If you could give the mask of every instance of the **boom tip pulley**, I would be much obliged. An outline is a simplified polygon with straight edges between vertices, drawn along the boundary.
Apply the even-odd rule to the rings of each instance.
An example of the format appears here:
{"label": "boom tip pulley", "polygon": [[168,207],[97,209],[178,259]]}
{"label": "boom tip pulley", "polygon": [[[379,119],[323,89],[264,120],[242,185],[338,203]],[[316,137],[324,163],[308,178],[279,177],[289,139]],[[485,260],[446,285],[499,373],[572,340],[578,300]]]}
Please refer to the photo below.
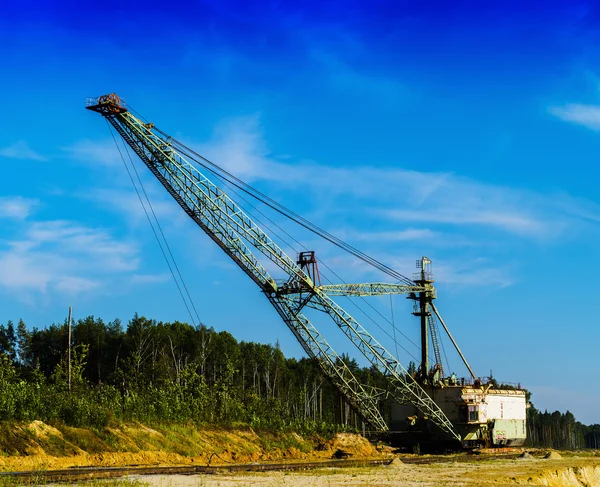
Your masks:
{"label": "boom tip pulley", "polygon": [[125,100],[121,99],[115,92],[101,96],[88,98],[86,100],[86,109],[97,112],[105,116],[109,116],[125,112],[127,111]]}

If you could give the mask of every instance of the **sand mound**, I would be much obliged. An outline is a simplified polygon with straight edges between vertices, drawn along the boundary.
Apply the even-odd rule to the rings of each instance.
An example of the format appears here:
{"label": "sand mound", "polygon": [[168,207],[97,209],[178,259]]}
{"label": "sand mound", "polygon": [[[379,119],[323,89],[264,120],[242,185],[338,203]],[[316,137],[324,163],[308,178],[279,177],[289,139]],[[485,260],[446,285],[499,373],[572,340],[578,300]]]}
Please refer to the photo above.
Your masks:
{"label": "sand mound", "polygon": [[547,459],[559,459],[563,457],[557,452],[552,451],[550,452],[549,452],[542,458]]}
{"label": "sand mound", "polygon": [[63,439],[62,433],[57,429],[38,420],[35,420],[24,427],[39,438],[44,439],[48,439],[49,436],[56,436]]}
{"label": "sand mound", "polygon": [[395,457],[388,465],[390,467],[397,468],[401,468],[405,466],[404,462],[402,462],[399,458]]}
{"label": "sand mound", "polygon": [[323,443],[318,449],[328,450],[334,452],[338,450],[342,450],[350,453],[354,456],[364,457],[377,455],[377,451],[374,445],[365,438],[356,434],[342,433],[338,433],[334,438]]}
{"label": "sand mound", "polygon": [[530,460],[534,458],[531,454],[527,452],[524,452],[517,457],[519,459],[527,460]]}

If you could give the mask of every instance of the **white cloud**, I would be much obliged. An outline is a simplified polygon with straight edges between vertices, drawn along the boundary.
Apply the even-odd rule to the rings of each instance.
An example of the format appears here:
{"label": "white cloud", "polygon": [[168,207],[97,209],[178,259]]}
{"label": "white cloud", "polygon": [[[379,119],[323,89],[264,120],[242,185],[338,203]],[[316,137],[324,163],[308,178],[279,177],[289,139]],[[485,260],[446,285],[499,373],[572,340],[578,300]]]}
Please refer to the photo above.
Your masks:
{"label": "white cloud", "polygon": [[270,153],[265,142],[260,125],[260,116],[256,114],[251,116],[232,118],[224,121],[217,125],[211,138],[208,142],[200,144],[187,143],[185,144],[194,147],[196,151],[242,180],[249,182],[258,179],[262,179],[268,174],[271,166]]}
{"label": "white cloud", "polygon": [[[562,193],[546,193],[485,183],[450,173],[424,172],[379,166],[339,167],[326,166],[310,161],[302,161],[296,164],[284,163],[271,154],[264,139],[257,116],[227,121],[219,126],[214,136],[208,143],[198,146],[198,151],[243,180],[273,182],[291,194],[302,193],[303,200],[319,201],[319,207],[348,208],[354,213],[360,212],[366,217],[374,216],[388,221],[388,226],[398,226],[392,222],[426,223],[458,227],[488,227],[523,238],[554,240],[580,224],[600,221],[600,208],[597,204]],[[375,230],[363,233],[361,240],[374,239],[379,235],[384,240],[408,240],[428,237],[423,229]]]}
{"label": "white cloud", "polygon": [[[283,203],[314,221],[319,218],[327,223],[319,223],[326,228],[336,218],[337,234],[351,242],[366,242],[368,254],[389,256],[393,268],[404,269],[407,261],[412,268],[414,257],[401,263],[394,259],[395,244],[401,242],[408,253],[407,245],[439,250],[436,258],[447,263],[447,268],[441,268],[440,281],[456,283],[470,283],[481,279],[494,286],[508,286],[514,282],[504,262],[480,261],[470,269],[461,272],[460,259],[449,253],[449,247],[461,245],[475,249],[508,248],[518,240],[544,243],[561,241],[600,222],[600,206],[587,200],[556,192],[551,193],[491,184],[450,173],[424,172],[386,166],[333,167],[310,161],[291,163],[272,155],[264,138],[257,115],[227,120],[219,125],[209,141],[201,144],[185,143],[242,179],[267,187],[265,191],[271,194],[270,188],[281,195]],[[106,205],[133,220],[146,220],[134,192],[117,189],[96,188],[79,195]],[[187,221],[187,217],[157,184],[147,184],[147,189],[161,221]],[[107,159],[102,150],[87,142],[74,147],[85,148],[74,153],[102,154],[93,160]],[[359,265],[352,274],[358,277],[363,271]],[[302,232],[292,231],[295,236]]]}
{"label": "white cloud", "polygon": [[82,277],[70,276],[61,276],[55,284],[56,290],[62,293],[72,295],[91,291],[99,287],[100,283],[99,281]]}
{"label": "white cloud", "polygon": [[32,294],[46,294],[52,292],[75,294],[99,287],[101,283],[101,279],[84,277],[81,269],[81,263],[74,258],[59,254],[54,250],[45,250],[37,249],[24,252],[22,245],[0,253],[0,286],[22,298],[32,301]]}
{"label": "white cloud", "polygon": [[4,148],[0,149],[0,156],[17,159],[30,160],[43,161],[47,159],[47,158],[35,151],[30,148],[27,142],[23,141],[19,141]]}
{"label": "white cloud", "polygon": [[93,258],[85,264],[88,267],[100,266],[101,269],[113,271],[127,271],[137,269],[139,262],[135,256],[137,249],[133,244],[116,240],[103,230],[99,229],[86,227],[69,221],[56,220],[56,221],[37,222],[31,225],[27,233],[28,241],[38,247],[46,245],[60,246],[61,250],[72,256],[89,256]]}
{"label": "white cloud", "polygon": [[568,104],[561,107],[551,107],[549,110],[552,114],[565,121],[575,123],[596,131],[600,131],[600,106],[579,104]]}
{"label": "white cloud", "polygon": [[484,183],[472,179],[449,174],[419,172],[400,169],[385,169],[370,167],[360,167],[351,169],[320,167],[313,165],[305,168],[304,174],[319,174],[318,178],[305,177],[303,181],[296,178],[293,182],[305,189],[312,187],[315,192],[329,198],[337,197],[338,207],[347,207],[353,212],[362,211],[364,217],[380,216],[388,220],[388,225],[395,227],[393,221],[450,225],[456,229],[469,226],[474,228],[485,226],[524,238],[554,240],[576,226],[600,221],[600,206],[593,202],[558,192],[547,193]]}
{"label": "white cloud", "polygon": [[[476,286],[508,287],[516,283],[518,275],[511,264],[504,262],[498,263],[489,258],[475,257],[466,259],[446,253],[436,252],[439,258],[429,254],[433,259],[433,274],[436,282],[442,284],[450,284],[454,287],[469,288]],[[321,263],[320,269],[322,276],[326,277],[329,282],[339,282],[340,279],[346,282],[363,282],[390,281],[377,270],[368,264],[355,258],[348,254],[323,254],[319,255]],[[370,254],[393,269],[399,270],[401,274],[410,279],[416,278],[418,270],[415,265],[419,254],[411,254],[404,249],[402,254],[395,252],[374,252]],[[339,277],[333,274],[323,262],[333,269]]]}
{"label": "white cloud", "polygon": [[[84,140],[80,141],[68,147],[62,149],[69,154],[73,158],[91,165],[107,166],[111,167],[123,164],[120,153],[112,139],[101,140],[103,141]],[[121,148],[121,152],[125,149]],[[126,157],[126,154],[122,154]]]}
{"label": "white cloud", "polygon": [[426,228],[408,228],[403,230],[377,231],[368,232],[352,231],[334,231],[332,233],[342,239],[355,242],[384,243],[414,243],[420,245],[432,245],[443,247],[467,247],[482,243],[476,242],[472,237],[468,237],[455,233],[447,233]]}
{"label": "white cloud", "polygon": [[163,273],[161,274],[134,274],[131,278],[131,283],[136,285],[141,284],[153,284],[162,283],[170,280],[172,278],[171,274]]}
{"label": "white cloud", "polygon": [[20,232],[23,236],[20,240],[0,242],[4,248],[0,253],[0,286],[30,301],[32,295],[53,293],[72,294],[83,293],[102,288],[107,292],[119,277],[137,269],[139,265],[138,250],[137,246],[129,242],[118,240],[102,229],[88,227],[69,221],[56,220],[30,223],[25,223]]}
{"label": "white cloud", "polygon": [[[438,238],[440,234],[429,229],[408,228],[408,229],[393,231],[356,232],[344,232],[344,238],[359,241],[401,242],[414,241],[419,241],[427,239]],[[335,234],[341,237],[341,232]]]}
{"label": "white cloud", "polygon": [[[510,236],[539,241],[554,241],[587,224],[600,222],[600,205],[559,192],[541,192],[486,183],[449,173],[425,172],[378,166],[334,167],[303,160],[296,164],[281,162],[270,152],[264,139],[257,115],[249,118],[232,120],[221,125],[212,140],[200,146],[198,152],[209,155],[213,161],[245,180],[275,182],[297,201],[316,201],[315,206],[305,205],[305,211],[322,211],[322,207],[334,208],[339,217],[344,220],[343,208],[349,208],[347,214],[359,215],[367,221],[373,217],[380,219],[380,228],[364,229],[359,240],[381,239],[389,241],[428,238],[424,229],[385,230],[398,227],[398,222],[444,226],[444,233],[452,226],[454,237],[472,244],[473,238],[460,235],[461,229],[488,227]],[[428,228],[439,236],[441,228]]]}
{"label": "white cloud", "polygon": [[390,210],[388,215],[397,220],[404,221],[451,224],[456,225],[483,225],[494,227],[525,236],[546,236],[553,231],[548,222],[539,221],[533,215],[521,214],[514,214],[522,210],[515,208],[513,214],[510,208],[502,209],[489,209],[465,208],[461,202],[457,201],[454,208],[437,208],[422,210]]}
{"label": "white cloud", "polygon": [[[128,189],[104,188],[92,188],[77,194],[79,198],[91,201],[102,207],[107,208],[126,218],[129,224],[142,225],[147,225],[147,217],[136,193],[133,188]],[[163,189],[155,184],[149,184],[144,186],[151,202],[154,212],[161,223],[170,222],[178,222],[189,218],[179,208],[179,207]],[[152,218],[151,211],[144,199],[148,212]]]}
{"label": "white cloud", "polygon": [[35,207],[39,205],[39,201],[32,199],[25,198],[18,196],[13,197],[0,197],[0,217],[21,220],[27,218]]}
{"label": "white cloud", "polygon": [[440,263],[436,263],[434,273],[436,282],[458,286],[469,287],[487,285],[499,287],[507,287],[512,285],[516,282],[514,269],[509,266],[499,267],[494,265],[486,259],[472,259],[466,266],[464,262],[450,261],[443,261]]}

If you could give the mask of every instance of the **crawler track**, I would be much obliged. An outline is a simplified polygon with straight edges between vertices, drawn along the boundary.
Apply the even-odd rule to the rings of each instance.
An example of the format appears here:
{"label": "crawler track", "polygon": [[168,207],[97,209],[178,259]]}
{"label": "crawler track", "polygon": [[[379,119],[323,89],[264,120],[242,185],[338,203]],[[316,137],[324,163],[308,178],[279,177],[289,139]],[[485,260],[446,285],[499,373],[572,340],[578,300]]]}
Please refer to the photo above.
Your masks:
{"label": "crawler track", "polygon": [[176,474],[183,475],[228,473],[248,471],[275,471],[304,470],[320,468],[328,468],[361,467],[383,465],[390,463],[389,459],[383,460],[337,460],[295,463],[240,464],[236,464],[221,466],[176,466],[154,467],[137,467],[133,466],[123,467],[82,467],[58,470],[11,472],[0,472],[0,479],[8,478],[33,481],[60,482],[119,477],[134,475],[163,475]]}

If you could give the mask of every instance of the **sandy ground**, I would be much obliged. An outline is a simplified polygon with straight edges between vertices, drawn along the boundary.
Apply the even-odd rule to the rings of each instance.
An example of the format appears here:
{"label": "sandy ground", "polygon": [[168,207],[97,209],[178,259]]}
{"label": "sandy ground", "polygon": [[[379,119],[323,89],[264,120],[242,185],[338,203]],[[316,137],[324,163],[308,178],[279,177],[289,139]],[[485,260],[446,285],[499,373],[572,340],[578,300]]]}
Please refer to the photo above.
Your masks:
{"label": "sandy ground", "polygon": [[405,487],[453,486],[474,487],[497,487],[521,485],[543,485],[557,487],[600,486],[600,460],[595,458],[542,459],[478,459],[471,461],[456,457],[445,460],[436,460],[429,464],[410,464],[397,461],[388,466],[357,468],[332,468],[299,472],[271,472],[242,474],[151,476],[135,477],[135,479],[155,487],[237,487],[242,486],[259,487],[280,487],[287,486],[310,487],[400,486]]}

